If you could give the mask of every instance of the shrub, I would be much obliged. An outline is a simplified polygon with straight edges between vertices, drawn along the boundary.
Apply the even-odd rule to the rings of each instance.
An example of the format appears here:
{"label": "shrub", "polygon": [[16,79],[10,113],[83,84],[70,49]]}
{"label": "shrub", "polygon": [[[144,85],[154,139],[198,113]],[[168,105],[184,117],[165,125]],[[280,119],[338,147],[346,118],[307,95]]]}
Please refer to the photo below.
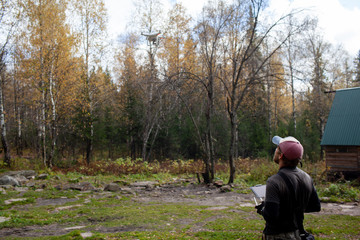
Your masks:
{"label": "shrub", "polygon": [[326,197],[330,199],[330,201],[358,201],[360,193],[359,189],[349,186],[349,183],[341,184],[333,184],[335,183],[331,184],[327,187],[323,187],[319,189],[318,190],[320,197]]}

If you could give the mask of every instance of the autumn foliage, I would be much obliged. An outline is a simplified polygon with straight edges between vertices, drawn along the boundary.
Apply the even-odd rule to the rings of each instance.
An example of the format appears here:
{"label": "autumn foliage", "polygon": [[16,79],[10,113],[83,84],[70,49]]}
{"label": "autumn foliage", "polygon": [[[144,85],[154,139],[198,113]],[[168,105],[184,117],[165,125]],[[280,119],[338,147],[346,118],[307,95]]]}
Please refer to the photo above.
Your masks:
{"label": "autumn foliage", "polygon": [[[70,0],[66,1],[46,0],[34,0],[22,1],[8,0],[0,2],[4,5],[4,14],[14,21],[2,22],[2,31],[8,33],[9,38],[1,43],[1,104],[0,112],[2,145],[5,164],[16,166],[14,162],[19,156],[39,162],[43,167],[72,168],[85,174],[108,173],[116,174],[166,170],[181,173],[202,171],[208,174],[209,179],[214,180],[214,173],[222,168],[221,163],[228,163],[231,174],[242,169],[239,158],[267,158],[272,155],[274,147],[270,140],[273,135],[293,135],[304,144],[306,160],[315,162],[321,158],[320,141],[335,89],[358,86],[353,70],[349,68],[350,59],[345,51],[336,49],[319,37],[315,22],[308,18],[304,19],[292,12],[277,21],[264,21],[266,1],[209,1],[204,7],[201,16],[190,16],[182,4],[174,4],[168,15],[158,0],[140,0],[136,6],[136,16],[132,19],[127,32],[118,37],[116,45],[110,45],[107,33],[107,11],[103,0]],[[150,33],[161,29],[161,38],[157,43],[147,42],[137,29]],[[185,161],[162,161],[166,159],[201,159],[190,164]],[[10,27],[15,20],[17,27]]]}

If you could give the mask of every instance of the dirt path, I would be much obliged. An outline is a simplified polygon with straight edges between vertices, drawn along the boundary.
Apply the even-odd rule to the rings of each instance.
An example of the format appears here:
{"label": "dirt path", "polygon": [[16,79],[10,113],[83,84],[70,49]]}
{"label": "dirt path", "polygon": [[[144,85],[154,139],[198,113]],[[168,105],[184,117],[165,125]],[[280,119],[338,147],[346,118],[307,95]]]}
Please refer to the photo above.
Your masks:
{"label": "dirt path", "polygon": [[[173,185],[167,185],[149,190],[138,190],[137,194],[134,198],[135,201],[144,202],[150,202],[179,203],[188,203],[196,205],[219,207],[234,206],[251,207],[255,206],[253,198],[253,194],[245,194],[237,193],[237,189],[236,187],[230,192],[222,192],[217,188],[204,185],[191,184],[185,187]],[[360,208],[359,203],[355,202],[349,203],[321,203],[322,208],[321,212],[312,214],[318,215],[327,214],[360,216]]]}

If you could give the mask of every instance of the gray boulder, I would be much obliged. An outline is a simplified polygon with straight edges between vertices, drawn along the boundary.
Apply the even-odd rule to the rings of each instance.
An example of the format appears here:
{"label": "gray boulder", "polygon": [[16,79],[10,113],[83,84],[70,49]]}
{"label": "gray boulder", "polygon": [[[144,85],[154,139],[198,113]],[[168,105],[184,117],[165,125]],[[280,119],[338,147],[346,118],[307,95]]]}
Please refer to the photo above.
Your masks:
{"label": "gray boulder", "polygon": [[27,181],[28,182],[29,181],[25,176],[21,175],[13,175],[15,176],[11,176],[16,179],[20,185],[25,185]]}
{"label": "gray boulder", "polygon": [[223,186],[224,184],[222,180],[218,180],[214,182],[214,186],[219,187],[219,188]]}
{"label": "gray boulder", "polygon": [[22,176],[28,179],[30,179],[36,176],[36,172],[33,170],[22,170],[20,171],[12,171],[6,172],[2,174],[0,175],[2,176],[6,176],[4,175],[11,176]]}
{"label": "gray boulder", "polygon": [[104,191],[108,191],[115,192],[121,191],[121,189],[119,185],[115,183],[109,183],[111,184],[107,184],[104,189]]}
{"label": "gray boulder", "polygon": [[150,181],[143,181],[141,182],[135,182],[130,184],[130,187],[140,188],[153,189],[154,187],[159,185],[159,183],[158,182]]}
{"label": "gray boulder", "polygon": [[20,186],[20,185],[17,179],[11,176],[6,175],[1,177],[0,178],[0,185],[7,185],[16,186]]}
{"label": "gray boulder", "polygon": [[80,182],[82,183],[72,184],[70,185],[70,189],[76,190],[83,191],[95,190],[95,188],[91,183],[87,182]]}
{"label": "gray boulder", "polygon": [[49,175],[47,174],[41,174],[39,175],[35,178],[43,180],[48,178]]}
{"label": "gray boulder", "polygon": [[224,193],[227,192],[231,192],[232,190],[231,186],[229,185],[225,185],[220,188],[220,192]]}

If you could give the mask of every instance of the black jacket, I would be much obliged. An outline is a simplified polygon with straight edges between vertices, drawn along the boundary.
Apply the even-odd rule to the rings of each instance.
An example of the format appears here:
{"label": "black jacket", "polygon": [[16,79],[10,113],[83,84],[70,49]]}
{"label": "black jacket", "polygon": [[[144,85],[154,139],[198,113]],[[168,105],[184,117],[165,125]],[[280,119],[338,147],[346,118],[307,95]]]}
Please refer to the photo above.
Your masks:
{"label": "black jacket", "polygon": [[313,185],[313,182],[310,176],[302,170],[295,167],[296,168],[281,168],[279,171],[283,172],[290,180],[295,191],[295,195],[296,201],[294,201],[291,193],[282,177],[280,175],[276,174],[272,176],[267,180],[266,187],[266,194],[264,207],[262,211],[262,215],[266,221],[266,226],[264,230],[265,234],[270,235],[294,231],[298,229],[302,224],[304,216],[304,212],[317,212],[321,210],[320,202],[316,191]]}

